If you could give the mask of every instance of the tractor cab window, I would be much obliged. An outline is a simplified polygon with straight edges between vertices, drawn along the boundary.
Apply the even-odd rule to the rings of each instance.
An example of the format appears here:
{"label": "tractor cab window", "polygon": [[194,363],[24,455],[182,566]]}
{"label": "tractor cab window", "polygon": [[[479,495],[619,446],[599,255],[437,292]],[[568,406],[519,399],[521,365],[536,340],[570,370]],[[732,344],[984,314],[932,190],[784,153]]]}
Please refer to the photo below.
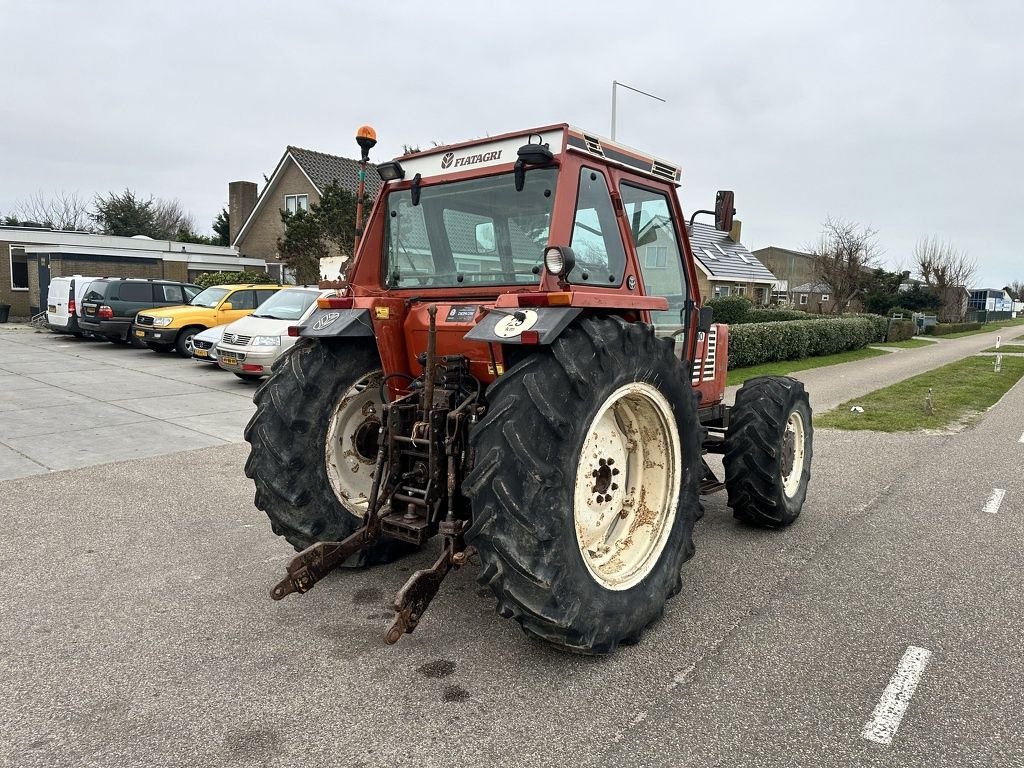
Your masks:
{"label": "tractor cab window", "polygon": [[604,174],[584,166],[581,170],[572,236],[570,244],[576,257],[576,265],[569,275],[569,282],[579,284],[618,285],[622,282],[626,260],[625,253]]}
{"label": "tractor cab window", "polygon": [[390,288],[421,287],[466,287],[477,285],[533,284],[539,279],[533,270],[541,265],[548,238],[557,174],[555,168],[537,168],[527,172],[524,188],[517,192],[512,173],[421,187],[418,204],[414,205],[410,189],[389,193],[385,254],[386,281]]}
{"label": "tractor cab window", "polygon": [[681,327],[681,312],[685,306],[686,288],[679,238],[672,220],[671,209],[667,197],[662,193],[624,183],[620,187],[625,216],[630,226],[633,244],[636,250],[647,295],[665,296],[669,302],[668,310],[661,312],[651,312],[652,320],[659,335],[672,333]]}

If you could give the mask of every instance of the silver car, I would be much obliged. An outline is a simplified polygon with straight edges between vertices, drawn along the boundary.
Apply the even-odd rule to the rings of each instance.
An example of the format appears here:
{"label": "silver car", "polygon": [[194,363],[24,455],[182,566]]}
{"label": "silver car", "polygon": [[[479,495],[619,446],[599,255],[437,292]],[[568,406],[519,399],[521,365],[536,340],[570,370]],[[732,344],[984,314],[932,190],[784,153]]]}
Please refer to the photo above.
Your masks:
{"label": "silver car", "polygon": [[257,379],[269,375],[274,362],[297,342],[299,338],[288,336],[288,326],[299,325],[315,311],[317,298],[335,293],[330,289],[323,289],[313,286],[297,286],[280,290],[268,299],[252,314],[224,326],[223,334],[217,346],[218,364],[243,379]]}
{"label": "silver car", "polygon": [[215,364],[218,362],[217,345],[221,340],[223,331],[227,324],[204,330],[193,337],[193,345],[192,356],[195,361],[206,363]]}

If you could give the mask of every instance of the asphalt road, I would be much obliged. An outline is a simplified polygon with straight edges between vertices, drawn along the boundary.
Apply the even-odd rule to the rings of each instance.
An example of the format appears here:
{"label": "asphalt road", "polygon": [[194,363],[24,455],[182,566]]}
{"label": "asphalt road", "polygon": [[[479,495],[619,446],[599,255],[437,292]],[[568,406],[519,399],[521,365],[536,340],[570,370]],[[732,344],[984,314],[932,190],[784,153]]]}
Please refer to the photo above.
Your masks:
{"label": "asphalt road", "polygon": [[[603,660],[569,656],[534,642],[494,613],[494,601],[477,587],[470,568],[451,574],[416,632],[391,648],[381,643],[393,594],[414,569],[433,560],[434,548],[387,567],[335,574],[308,594],[273,603],[266,595],[291,552],[252,505],[252,487],[241,472],[246,446],[229,444],[0,482],[0,575],[8,589],[0,608],[0,766],[487,765],[764,765],[1023,765],[1024,761],[1020,547],[1024,509],[1024,385],[1018,385],[970,431],[945,436],[817,432],[812,483],[802,518],[785,532],[765,532],[735,524],[721,496],[711,497],[696,534],[697,556],[683,568],[684,589],[639,643]],[[889,746],[869,741],[861,734],[910,645],[932,654]],[[1005,491],[997,511],[985,511],[996,489]]]}

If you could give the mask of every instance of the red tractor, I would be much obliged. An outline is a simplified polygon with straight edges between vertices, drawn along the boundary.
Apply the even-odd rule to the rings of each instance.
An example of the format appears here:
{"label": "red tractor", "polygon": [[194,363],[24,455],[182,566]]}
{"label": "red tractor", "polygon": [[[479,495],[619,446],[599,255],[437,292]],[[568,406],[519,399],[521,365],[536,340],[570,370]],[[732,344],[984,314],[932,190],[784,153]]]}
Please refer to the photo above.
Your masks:
{"label": "red tractor", "polygon": [[[602,654],[637,639],[681,586],[680,566],[694,553],[692,531],[702,509],[699,496],[725,489],[735,516],[745,523],[773,527],[789,526],[801,512],[809,477],[813,431],[808,398],[800,382],[784,377],[753,378],[740,389],[731,408],[724,403],[729,327],[712,324],[710,310],[702,307],[687,226],[676,195],[679,167],[563,124],[412,153],[375,167],[383,182],[338,295],[320,299],[317,313],[290,333],[302,337],[254,397],[258,408],[244,434],[252,446],[245,473],[256,483],[255,505],[269,514],[273,530],[299,550],[271,597],[306,591],[333,568],[387,562],[441,535],[441,553],[432,567],[415,573],[395,597],[396,617],[384,639],[391,644],[415,628],[450,568],[480,561],[479,581],[494,590],[499,615],[516,619],[527,633],[574,652]],[[722,192],[715,210],[717,228],[730,229],[733,193]],[[717,479],[703,456],[723,453],[725,481]],[[361,133],[364,170],[373,139]]]}

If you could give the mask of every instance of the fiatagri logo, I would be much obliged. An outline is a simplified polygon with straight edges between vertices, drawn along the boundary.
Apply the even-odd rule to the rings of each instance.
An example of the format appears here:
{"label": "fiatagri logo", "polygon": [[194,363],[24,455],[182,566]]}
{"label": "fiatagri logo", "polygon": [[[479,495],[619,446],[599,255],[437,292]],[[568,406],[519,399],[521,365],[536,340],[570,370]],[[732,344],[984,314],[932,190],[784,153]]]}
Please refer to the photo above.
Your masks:
{"label": "fiatagri logo", "polygon": [[501,158],[503,150],[498,150],[489,152],[482,153],[456,158],[454,152],[448,152],[444,154],[441,160],[441,169],[446,170],[453,167],[457,168],[497,160]]}

